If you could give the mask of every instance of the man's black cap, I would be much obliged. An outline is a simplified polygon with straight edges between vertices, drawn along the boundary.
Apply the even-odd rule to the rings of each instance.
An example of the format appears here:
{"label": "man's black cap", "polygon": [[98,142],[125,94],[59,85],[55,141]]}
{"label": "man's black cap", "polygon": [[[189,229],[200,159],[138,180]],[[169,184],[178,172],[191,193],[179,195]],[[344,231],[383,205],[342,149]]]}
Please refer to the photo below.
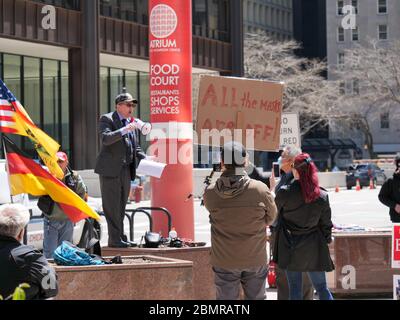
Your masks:
{"label": "man's black cap", "polygon": [[225,165],[232,165],[236,167],[244,167],[245,165],[245,161],[247,156],[247,152],[245,148],[241,143],[235,141],[231,141],[229,142],[224,144],[224,145],[221,151],[221,158]]}
{"label": "man's black cap", "polygon": [[134,99],[131,94],[130,94],[126,92],[126,88],[123,88],[122,92],[116,97],[115,102],[116,105],[123,102],[132,102],[136,104],[138,103],[137,99]]}

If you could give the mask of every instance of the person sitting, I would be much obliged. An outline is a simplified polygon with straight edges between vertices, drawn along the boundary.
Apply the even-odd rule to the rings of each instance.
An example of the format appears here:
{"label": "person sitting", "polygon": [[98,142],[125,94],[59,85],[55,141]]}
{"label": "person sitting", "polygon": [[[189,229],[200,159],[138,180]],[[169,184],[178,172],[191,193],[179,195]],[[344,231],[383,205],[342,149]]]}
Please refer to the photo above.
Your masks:
{"label": "person sitting", "polygon": [[26,282],[30,287],[25,290],[27,300],[45,299],[53,297],[58,294],[58,285],[55,271],[48,263],[46,259],[41,253],[31,246],[24,245],[20,242],[23,240],[25,229],[29,221],[30,217],[28,210],[22,204],[6,204],[0,206],[0,295],[4,298],[10,296],[19,285]]}

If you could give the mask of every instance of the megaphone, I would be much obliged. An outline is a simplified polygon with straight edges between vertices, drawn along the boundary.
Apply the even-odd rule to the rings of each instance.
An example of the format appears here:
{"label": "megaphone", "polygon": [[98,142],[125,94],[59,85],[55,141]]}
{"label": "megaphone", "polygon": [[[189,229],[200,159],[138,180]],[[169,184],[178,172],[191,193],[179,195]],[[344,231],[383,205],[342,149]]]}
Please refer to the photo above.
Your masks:
{"label": "megaphone", "polygon": [[143,135],[147,135],[151,132],[152,128],[152,126],[151,124],[147,122],[143,122],[143,121],[137,118],[132,118],[132,123],[134,123],[139,130],[140,130]]}

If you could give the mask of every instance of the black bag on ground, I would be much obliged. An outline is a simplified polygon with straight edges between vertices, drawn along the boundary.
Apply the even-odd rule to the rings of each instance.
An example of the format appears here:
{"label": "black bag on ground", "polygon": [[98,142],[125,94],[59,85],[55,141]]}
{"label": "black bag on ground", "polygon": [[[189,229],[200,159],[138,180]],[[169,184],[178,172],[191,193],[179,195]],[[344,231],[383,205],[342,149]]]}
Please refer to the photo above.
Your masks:
{"label": "black bag on ground", "polygon": [[48,215],[51,215],[52,212],[54,207],[54,201],[50,196],[46,195],[39,197],[37,205],[42,212]]}
{"label": "black bag on ground", "polygon": [[159,233],[151,232],[146,232],[144,237],[145,239],[145,247],[148,248],[157,248],[161,243],[161,236]]}

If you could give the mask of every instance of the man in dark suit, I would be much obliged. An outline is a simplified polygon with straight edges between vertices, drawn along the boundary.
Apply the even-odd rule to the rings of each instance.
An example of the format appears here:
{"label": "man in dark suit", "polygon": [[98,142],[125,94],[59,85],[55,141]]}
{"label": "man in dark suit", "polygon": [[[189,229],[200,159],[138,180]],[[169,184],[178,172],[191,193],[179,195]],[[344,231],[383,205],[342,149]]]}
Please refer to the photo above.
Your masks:
{"label": "man in dark suit", "polygon": [[101,145],[101,149],[96,161],[95,172],[100,175],[100,185],[102,197],[103,210],[108,224],[108,247],[128,247],[134,244],[128,242],[124,232],[123,224],[126,205],[128,198],[131,184],[131,180],[135,180],[137,163],[146,156],[139,147],[136,131],[136,127],[131,121],[134,109],[137,105],[137,100],[124,90],[121,94],[117,96],[115,101],[116,111],[101,116],[99,123],[99,130]]}

